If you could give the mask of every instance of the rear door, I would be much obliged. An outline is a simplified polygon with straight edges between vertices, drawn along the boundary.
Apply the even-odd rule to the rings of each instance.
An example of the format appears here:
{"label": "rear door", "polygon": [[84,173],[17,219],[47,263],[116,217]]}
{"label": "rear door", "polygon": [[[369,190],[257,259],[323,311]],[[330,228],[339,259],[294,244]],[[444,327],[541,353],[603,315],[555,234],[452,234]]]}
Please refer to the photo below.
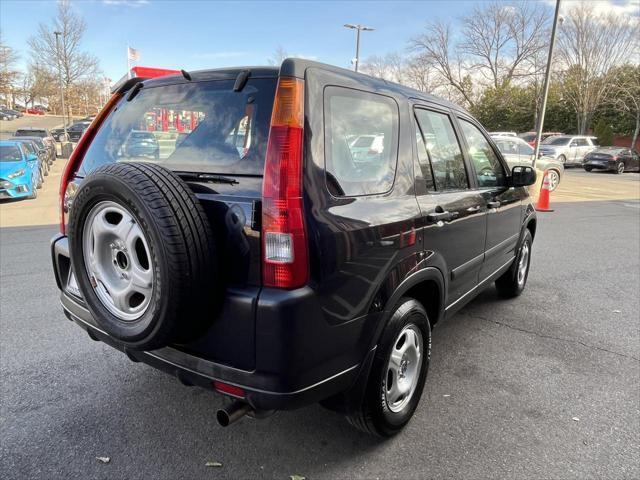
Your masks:
{"label": "rear door", "polygon": [[434,256],[448,282],[446,305],[451,306],[477,285],[478,276],[483,261],[486,230],[486,201],[478,191],[473,189],[469,180],[468,167],[465,163],[462,146],[455,128],[451,112],[435,105],[423,104],[415,106],[417,160],[420,168],[416,172],[417,181],[416,192],[422,215],[422,225],[425,249],[428,256]]}
{"label": "rear door", "polygon": [[493,146],[489,138],[475,121],[469,117],[458,116],[458,122],[464,138],[465,152],[470,162],[476,186],[483,199],[483,207],[487,208],[486,223],[486,240],[484,248],[484,260],[480,273],[479,282],[490,276],[513,259],[519,236],[521,220],[521,191],[507,187],[508,179],[507,171],[497,151]]}

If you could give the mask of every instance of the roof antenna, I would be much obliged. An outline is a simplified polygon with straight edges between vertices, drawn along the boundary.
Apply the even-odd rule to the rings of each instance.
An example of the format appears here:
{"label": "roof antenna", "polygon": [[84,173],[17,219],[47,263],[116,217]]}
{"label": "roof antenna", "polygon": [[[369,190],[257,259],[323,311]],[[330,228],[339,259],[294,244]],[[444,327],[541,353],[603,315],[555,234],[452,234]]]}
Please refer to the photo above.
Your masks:
{"label": "roof antenna", "polygon": [[233,89],[234,92],[240,92],[245,86],[251,73],[250,70],[243,70],[241,71],[240,71],[236,78]]}
{"label": "roof antenna", "polygon": [[181,69],[181,73],[184,78],[188,81],[191,81],[192,79],[192,78],[189,72],[188,72],[183,69]]}

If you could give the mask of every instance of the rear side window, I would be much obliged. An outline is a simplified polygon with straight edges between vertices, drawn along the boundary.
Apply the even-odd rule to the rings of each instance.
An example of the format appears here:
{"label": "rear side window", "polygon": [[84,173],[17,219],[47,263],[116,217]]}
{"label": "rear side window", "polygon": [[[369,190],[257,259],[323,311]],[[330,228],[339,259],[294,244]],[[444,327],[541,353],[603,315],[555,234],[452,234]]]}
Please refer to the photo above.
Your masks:
{"label": "rear side window", "polygon": [[534,151],[534,150],[530,145],[524,144],[519,144],[518,147],[518,153],[521,155],[533,155]]}
{"label": "rear side window", "polygon": [[386,96],[338,87],[326,87],[324,94],[325,126],[325,155],[326,181],[329,191],[336,196],[353,196],[385,193],[391,189],[394,181],[397,161],[399,120],[398,107],[394,100]]}
{"label": "rear side window", "polygon": [[81,176],[103,164],[116,162],[139,161],[157,163],[175,171],[233,174],[263,175],[265,155],[276,84],[274,79],[250,79],[241,92],[233,92],[234,80],[223,80],[183,83],[163,86],[144,86],[130,102],[125,96],[100,128],[85,156],[79,172]]}
{"label": "rear side window", "polygon": [[449,116],[443,113],[428,110],[418,109],[415,114],[422,133],[433,173],[436,189],[440,191],[468,189],[468,180],[461,149]]}

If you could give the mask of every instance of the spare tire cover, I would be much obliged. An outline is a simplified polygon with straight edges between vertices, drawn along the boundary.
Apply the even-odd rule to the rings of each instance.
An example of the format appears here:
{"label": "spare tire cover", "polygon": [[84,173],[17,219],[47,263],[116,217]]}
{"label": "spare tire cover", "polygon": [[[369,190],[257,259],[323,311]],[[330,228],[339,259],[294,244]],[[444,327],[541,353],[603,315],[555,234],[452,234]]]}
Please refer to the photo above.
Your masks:
{"label": "spare tire cover", "polygon": [[81,292],[90,312],[100,328],[126,346],[138,350],[149,350],[192,340],[207,329],[222,296],[215,243],[210,223],[201,204],[186,184],[174,173],[158,165],[141,163],[114,163],[97,168],[84,179],[76,194],[71,208],[67,230],[69,238],[71,262]]}

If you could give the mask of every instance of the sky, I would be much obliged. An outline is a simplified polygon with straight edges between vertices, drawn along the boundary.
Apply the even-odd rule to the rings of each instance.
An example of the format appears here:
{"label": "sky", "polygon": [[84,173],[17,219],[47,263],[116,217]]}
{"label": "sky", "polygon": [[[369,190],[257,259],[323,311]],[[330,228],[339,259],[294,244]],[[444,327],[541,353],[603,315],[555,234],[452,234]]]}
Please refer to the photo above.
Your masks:
{"label": "sky", "polygon": [[[86,20],[87,30],[81,46],[98,57],[105,76],[115,81],[125,74],[127,67],[126,51],[128,45],[138,50],[140,55],[139,65],[190,70],[243,65],[264,65],[278,47],[284,48],[288,53],[348,68],[355,53],[355,31],[344,28],[343,23],[357,23],[373,27],[375,31],[362,33],[360,58],[406,50],[411,37],[420,33],[428,20],[449,20],[455,24],[456,20],[484,0],[373,1],[291,1],[231,2],[154,0],[71,0],[72,7]],[[35,31],[38,23],[49,23],[56,11],[56,1],[18,0],[0,0],[0,26],[3,42],[19,52],[23,65],[28,59],[27,40]],[[592,0],[603,11],[614,10],[623,15],[640,13],[640,0]],[[555,0],[538,0],[552,11]]]}

